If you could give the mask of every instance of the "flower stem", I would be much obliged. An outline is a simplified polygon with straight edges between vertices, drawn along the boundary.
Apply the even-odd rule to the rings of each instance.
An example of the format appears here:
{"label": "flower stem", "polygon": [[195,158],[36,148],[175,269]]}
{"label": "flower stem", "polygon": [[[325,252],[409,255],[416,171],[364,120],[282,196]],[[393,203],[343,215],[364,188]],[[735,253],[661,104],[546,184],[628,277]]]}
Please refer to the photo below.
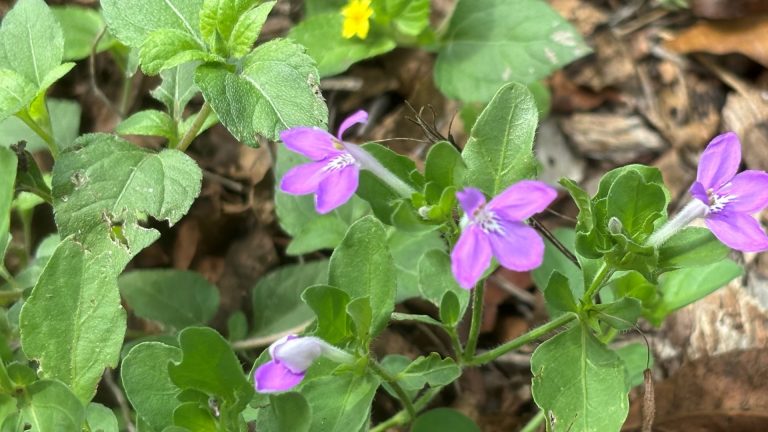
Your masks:
{"label": "flower stem", "polygon": [[607,262],[603,262],[595,277],[589,287],[584,294],[582,298],[582,302],[589,305],[592,301],[592,297],[596,294],[613,271]]}
{"label": "flower stem", "polygon": [[567,313],[520,336],[497,347],[482,354],[478,355],[467,362],[467,364],[476,366],[485,364],[494,360],[502,355],[526,345],[540,338],[562,326],[576,319],[576,315],[571,313]]}
{"label": "flower stem", "polygon": [[484,301],[484,280],[481,280],[475,287],[472,293],[472,315],[469,334],[465,348],[463,357],[466,362],[471,362],[475,354],[480,331],[482,324]]}
{"label": "flower stem", "polygon": [[195,119],[190,127],[179,142],[176,148],[184,153],[199,132],[211,111],[211,108],[207,100],[202,106],[200,110],[196,115]]}
{"label": "flower stem", "polygon": [[646,245],[656,247],[663,245],[669,238],[688,225],[695,219],[706,216],[708,206],[699,200],[694,198],[676,215],[650,236],[646,242]]}
{"label": "flower stem", "polygon": [[400,400],[408,416],[405,422],[415,419],[416,415],[416,410],[410,398],[400,385],[397,379],[391,375],[376,362],[375,360],[371,359],[369,366],[371,370],[389,384],[395,392]]}
{"label": "flower stem", "polygon": [[[395,426],[403,425],[412,420],[409,414],[406,410],[402,410],[387,420],[370,429],[370,432],[384,432]],[[443,386],[430,388],[425,391],[423,395],[416,400],[414,404],[414,409],[418,412],[422,410],[431,402],[433,398],[439,394]]]}

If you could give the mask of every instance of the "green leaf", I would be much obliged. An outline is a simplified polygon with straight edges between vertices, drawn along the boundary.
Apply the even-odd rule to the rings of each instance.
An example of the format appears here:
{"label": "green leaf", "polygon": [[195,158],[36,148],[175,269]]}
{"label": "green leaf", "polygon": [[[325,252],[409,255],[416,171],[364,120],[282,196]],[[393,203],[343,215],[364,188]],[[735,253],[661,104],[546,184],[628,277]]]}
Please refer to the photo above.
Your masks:
{"label": "green leaf", "polygon": [[151,95],[157,100],[164,104],[172,118],[177,122],[181,120],[184,110],[188,103],[199,91],[194,82],[195,72],[198,62],[189,62],[161,71],[159,76],[163,79],[161,85],[151,91]]}
{"label": "green leaf", "polygon": [[665,192],[661,186],[646,181],[638,171],[628,170],[617,177],[612,184],[608,193],[606,204],[607,218],[617,218],[621,223],[624,232],[628,233],[631,239],[640,242],[644,241],[653,231],[654,223],[658,218],[666,216],[666,207],[668,203]]}
{"label": "green leaf", "polygon": [[[356,194],[370,203],[374,213],[378,218],[386,223],[398,225],[394,223],[397,219],[396,214],[401,207],[404,198],[398,191],[394,190],[385,182],[371,172],[364,170],[360,172],[359,185]],[[407,184],[416,189],[420,189],[423,184],[423,178],[417,169],[414,161],[407,157],[399,154],[377,143],[364,144],[363,149],[376,159],[394,175]],[[420,220],[415,223],[425,227]],[[426,230],[432,227],[426,226]],[[409,212],[413,214],[413,210]]]}
{"label": "green leaf", "polygon": [[305,0],[304,3],[305,11],[305,15],[309,17],[315,15],[322,13],[334,12],[339,13],[348,1],[346,0]]}
{"label": "green leaf", "polygon": [[712,235],[711,231],[705,228],[695,227],[689,227],[680,231],[667,240],[659,249],[659,267],[665,271],[688,267],[696,267],[708,265],[725,259],[731,251]]}
{"label": "green leaf", "polygon": [[450,408],[437,408],[425,412],[419,415],[413,423],[411,432],[442,432],[450,430],[452,432],[480,432],[480,428],[469,418],[460,412]]}
{"label": "green leaf", "polygon": [[466,168],[459,152],[452,144],[446,141],[442,141],[435,144],[430,148],[425,160],[425,180],[428,182],[433,182],[443,188],[454,186],[460,186],[462,182],[464,172]]}
{"label": "green leaf", "polygon": [[4,52],[4,56],[0,55],[0,68],[12,69],[42,90],[49,86],[44,85],[46,76],[61,64],[64,50],[64,39],[61,28],[54,15],[43,0],[19,0],[3,19],[0,31],[0,49]]}
{"label": "green leaf", "polygon": [[300,391],[310,405],[312,414],[310,430],[314,432],[342,432],[359,431],[369,423],[371,403],[379,385],[377,378],[368,374],[364,375],[347,373],[339,375],[318,377],[305,383]]}
{"label": "green leaf", "polygon": [[457,294],[452,291],[446,291],[443,295],[439,308],[439,314],[441,322],[444,324],[451,327],[455,327],[459,322],[463,316],[463,311]]}
{"label": "green leaf", "polygon": [[118,270],[114,258],[106,251],[95,252],[87,249],[70,237],[61,242],[46,266],[30,296],[21,310],[20,325],[22,347],[27,356],[40,362],[41,375],[46,378],[54,378],[68,385],[81,401],[85,402],[91,399],[105,367],[116,367],[126,327],[125,311],[121,307],[115,279]]}
{"label": "green leaf", "polygon": [[420,296],[419,285],[419,262],[423,256],[433,250],[445,250],[445,242],[438,231],[426,231],[418,233],[399,230],[394,228],[390,228],[387,243],[397,271],[397,289],[396,302],[400,302],[406,299]]}
{"label": "green leaf", "polygon": [[569,283],[569,279],[557,270],[555,270],[550,275],[544,294],[547,305],[561,312],[577,312],[577,306],[574,299],[574,296]]}
{"label": "green leaf", "polygon": [[572,180],[563,178],[559,182],[562,186],[566,188],[579,209],[579,213],[577,217],[575,247],[579,254],[589,258],[596,259],[602,257],[603,251],[607,249],[607,222],[602,226],[598,225],[597,217],[601,217],[601,223],[604,216],[597,213],[588,194],[574,182]]}
{"label": "green leaf", "polygon": [[397,32],[407,36],[413,37],[417,36],[428,27],[429,23],[430,8],[430,4],[429,0],[385,0],[372,3],[375,14],[375,19],[383,24],[391,24]]}
{"label": "green leaf", "polygon": [[453,12],[440,48],[435,68],[435,80],[441,90],[450,97],[466,101],[487,102],[496,90],[506,82],[515,81],[527,84],[543,78],[552,72],[590,51],[576,30],[543,0],[520,0],[513,2],[506,0],[460,0]]}
{"label": "green leaf", "polygon": [[117,133],[123,135],[134,135],[157,136],[164,137],[172,142],[176,142],[178,139],[176,123],[169,115],[163,112],[155,110],[145,110],[138,112],[123,120],[116,128]]}
{"label": "green leaf", "polygon": [[90,432],[119,432],[118,422],[113,411],[103,405],[96,403],[90,403],[86,409],[86,420],[90,428]]}
{"label": "green leaf", "polygon": [[194,402],[180,404],[174,412],[174,421],[175,425],[185,428],[190,431],[199,432],[218,432],[217,424],[210,410],[202,408],[199,403]]}
{"label": "green leaf", "polygon": [[615,349],[615,351],[623,361],[625,367],[627,387],[628,391],[644,382],[644,371],[648,368],[653,368],[653,356],[649,355],[649,351],[647,345],[640,343],[631,343]]}
{"label": "green leaf", "polygon": [[659,303],[647,318],[655,325],[660,325],[664,318],[674,311],[703,298],[742,274],[743,270],[741,266],[730,260],[724,260],[702,267],[686,268],[666,273],[660,277],[659,282],[662,297]]}
{"label": "green leaf", "polygon": [[327,110],[319,91],[319,79],[313,62],[303,51],[302,47],[288,40],[276,39],[259,46],[242,60],[242,73],[234,73],[225,65],[208,64],[198,67],[195,81],[225,127],[240,141],[255,148],[258,144],[255,136],[259,134],[276,141],[281,131],[294,126],[324,126],[327,116]]}
{"label": "green leaf", "polygon": [[347,307],[350,301],[348,293],[337,288],[325,285],[315,285],[306,289],[302,295],[303,300],[314,312],[317,318],[317,327],[314,332],[314,334],[332,344],[337,344],[347,339],[351,333],[349,327],[349,318],[346,312]]}
{"label": "green leaf", "polygon": [[149,424],[153,430],[161,430],[172,423],[173,413],[180,403],[176,397],[181,391],[171,380],[168,370],[168,365],[181,361],[182,351],[178,348],[158,342],[144,342],[132,348],[121,364],[121,378],[127,397],[140,418]]}
{"label": "green leaf", "polygon": [[126,45],[138,49],[153,30],[170,29],[186,32],[197,40],[200,46],[204,46],[200,33],[198,16],[203,4],[203,0],[101,0],[104,16],[111,33]]}
{"label": "green leaf", "polygon": [[34,84],[29,81],[21,75],[13,70],[0,68],[0,107],[0,120],[3,120],[23,110],[35,97],[37,90]]}
{"label": "green leaf", "polygon": [[629,406],[625,378],[624,365],[620,357],[596,339],[584,325],[576,325],[570,329],[553,337],[539,346],[531,357],[531,369],[533,373],[532,391],[534,400],[539,407],[555,419],[553,431],[577,430],[582,431],[608,431],[620,429],[627,415]]}
{"label": "green leaf", "polygon": [[[47,99],[47,108],[50,114],[54,138],[60,149],[65,149],[73,143],[79,134],[80,127],[81,107],[76,101],[61,99]],[[0,146],[6,147],[25,139],[27,143],[27,150],[34,152],[42,150],[48,150],[47,144],[18,117],[10,117],[0,122]]]}
{"label": "green leaf", "polygon": [[226,54],[222,43],[228,40],[237,21],[244,13],[257,2],[254,0],[248,0],[244,1],[234,0],[204,0],[200,14],[200,31],[207,44],[218,52]]}
{"label": "green leaf", "polygon": [[99,53],[111,48],[116,42],[109,33],[102,33],[106,26],[104,19],[98,11],[90,8],[72,5],[65,6],[52,6],[51,10],[62,28],[64,40],[63,53],[63,59],[70,61],[85,59],[90,56],[92,52]]}
{"label": "green leaf", "polygon": [[253,318],[253,337],[259,337],[280,334],[297,328],[310,322],[313,317],[312,311],[301,299],[302,292],[309,286],[327,283],[328,265],[328,260],[322,260],[301,264],[283,266],[261,278],[251,291]]}
{"label": "green leaf", "polygon": [[595,305],[594,307],[600,320],[619,330],[627,330],[633,328],[641,314],[642,308],[640,300],[630,297],[624,297],[614,302]]}
{"label": "green leaf", "polygon": [[38,431],[80,431],[85,418],[85,411],[80,401],[65,385],[57,381],[41,380],[30,385],[26,390],[28,400],[21,409],[21,414],[25,422],[31,426],[31,430]]}
{"label": "green leaf", "polygon": [[377,56],[393,50],[396,46],[396,42],[386,35],[372,31],[364,41],[357,38],[346,39],[342,37],[342,29],[344,17],[338,12],[310,16],[292,29],[288,36],[307,48],[307,52],[317,63],[318,70],[321,77],[325,77],[338,74],[345,71],[353,64],[365,59]]}
{"label": "green leaf", "polygon": [[215,61],[217,57],[209,55],[194,36],[182,30],[168,29],[160,29],[154,31],[147,36],[140,48],[139,54],[142,70],[145,74],[154,75],[161,71],[192,61]]}
{"label": "green leaf", "polygon": [[169,365],[169,372],[172,382],[182,389],[193,389],[221,398],[222,403],[234,412],[241,412],[254,396],[254,389],[244,375],[240,363],[226,340],[215,331],[209,328],[194,327],[183,330],[179,335],[179,342],[182,352],[182,359],[180,363]]}
{"label": "green leaf", "polygon": [[170,269],[155,269],[151,270],[136,270],[123,274],[119,279],[120,290],[127,303],[136,315],[142,318],[158,322],[172,328],[179,329],[190,326],[205,324],[212,319],[218,309],[219,303],[219,293],[217,288],[196,272]]}
{"label": "green leaf", "polygon": [[513,83],[502,87],[496,94],[480,116],[472,129],[462,155],[467,167],[465,182],[468,186],[476,187],[492,197],[498,194],[512,184],[522,179],[535,177],[537,170],[537,165],[532,150],[538,115],[534,100],[530,92],[525,86]]}
{"label": "green leaf", "polygon": [[3,173],[0,177],[0,267],[2,267],[5,255],[5,248],[10,239],[9,228],[10,230],[10,213],[15,191],[14,186],[16,177],[17,163],[17,158],[15,153],[8,149],[0,147],[0,172]]}
{"label": "green leaf", "polygon": [[432,353],[428,356],[421,356],[415,360],[403,370],[396,375],[401,385],[407,390],[418,390],[427,385],[434,387],[447,385],[457,379],[461,374],[461,369],[450,357],[442,358],[436,353]]}
{"label": "green leaf", "polygon": [[53,170],[53,190],[57,224],[62,237],[73,235],[74,239],[97,251],[111,251],[117,275],[130,258],[157,239],[160,234],[155,230],[139,226],[140,218],[150,215],[159,220],[165,220],[172,224],[176,222],[185,214],[200,191],[202,176],[201,170],[193,160],[180,151],[164,150],[158,153],[137,147],[130,143],[114,136],[102,134],[91,134],[80,137],[71,149],[61,154]]}
{"label": "green leaf", "polygon": [[361,297],[353,300],[348,303],[346,308],[346,312],[354,326],[359,345],[363,347],[366,351],[369,340],[373,313],[370,302],[369,297]]}
{"label": "green leaf", "polygon": [[459,301],[459,319],[463,316],[468,305],[470,296],[469,291],[460,287],[453,276],[451,269],[450,257],[443,250],[433,250],[428,252],[420,259],[418,264],[419,280],[419,289],[423,297],[437,306],[441,306],[445,292],[453,292]]}
{"label": "green leaf", "polygon": [[229,36],[228,45],[231,56],[238,58],[242,57],[249,53],[259,35],[266,20],[276,1],[269,1],[263,3],[248,11],[240,15]]}
{"label": "green leaf", "polygon": [[386,244],[386,232],[382,224],[377,220],[370,216],[359,220],[351,226],[344,239],[331,256],[329,278],[330,285],[337,287],[349,294],[350,299],[369,296],[373,310],[373,321],[370,335],[375,336],[386,327],[393,309],[396,292],[396,273],[391,255]]}
{"label": "green leaf", "polygon": [[259,416],[259,425],[265,431],[274,431],[309,432],[310,430],[312,416],[310,406],[305,398],[302,394],[295,392],[290,392],[286,393],[269,395],[269,415]]}

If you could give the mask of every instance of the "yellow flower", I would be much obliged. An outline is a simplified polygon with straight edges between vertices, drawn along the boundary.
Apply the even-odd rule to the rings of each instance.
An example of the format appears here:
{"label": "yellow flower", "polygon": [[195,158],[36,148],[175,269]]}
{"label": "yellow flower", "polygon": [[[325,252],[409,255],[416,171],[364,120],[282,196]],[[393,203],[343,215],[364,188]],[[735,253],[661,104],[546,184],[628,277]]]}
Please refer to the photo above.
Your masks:
{"label": "yellow flower", "polygon": [[344,18],[342,36],[348,39],[356,35],[361,39],[366,39],[370,28],[369,19],[373,15],[373,10],[370,5],[372,0],[349,0],[349,3],[342,9],[341,13]]}

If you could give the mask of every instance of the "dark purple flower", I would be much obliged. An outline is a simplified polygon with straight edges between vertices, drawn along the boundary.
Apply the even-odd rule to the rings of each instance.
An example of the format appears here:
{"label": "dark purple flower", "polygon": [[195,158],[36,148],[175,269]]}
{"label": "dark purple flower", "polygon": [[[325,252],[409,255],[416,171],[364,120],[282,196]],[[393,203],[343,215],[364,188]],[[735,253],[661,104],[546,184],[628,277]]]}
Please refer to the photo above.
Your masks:
{"label": "dark purple flower", "polygon": [[701,157],[698,168],[696,182],[690,187],[690,193],[707,206],[705,218],[706,225],[720,241],[731,248],[745,252],[756,252],[768,250],[768,238],[758,222],[751,215],[768,206],[768,173],[763,171],[749,170],[737,174],[741,159],[741,149],[738,136],[731,131],[714,138],[708,145]]}
{"label": "dark purple flower", "polygon": [[503,267],[517,271],[526,271],[538,267],[542,261],[544,249],[543,241],[535,230],[523,222],[534,214],[542,211],[555,199],[557,192],[551,187],[541,182],[525,180],[512,185],[486,204],[486,199],[482,192],[473,188],[467,188],[457,193],[457,197],[465,213],[466,223],[460,237],[451,254],[452,271],[460,286],[470,290],[481,278],[490,265],[492,256],[496,258]]}
{"label": "dark purple flower", "polygon": [[310,158],[312,162],[293,167],[284,175],[280,184],[280,189],[287,193],[296,195],[315,194],[316,210],[323,215],[347,202],[354,194],[358,186],[360,165],[356,160],[345,148],[342,138],[345,131],[355,124],[367,122],[368,114],[361,109],[343,121],[336,137],[317,127],[297,127],[283,131],[279,136],[288,149]]}
{"label": "dark purple flower", "polygon": [[258,367],[254,373],[254,386],[258,392],[267,393],[287,391],[296,386],[303,380],[306,371],[318,357],[323,356],[341,363],[350,363],[354,361],[354,357],[342,350],[331,345],[319,338],[310,336],[306,337],[301,337],[294,335],[288,335],[274,342],[269,348],[269,352],[272,359]]}

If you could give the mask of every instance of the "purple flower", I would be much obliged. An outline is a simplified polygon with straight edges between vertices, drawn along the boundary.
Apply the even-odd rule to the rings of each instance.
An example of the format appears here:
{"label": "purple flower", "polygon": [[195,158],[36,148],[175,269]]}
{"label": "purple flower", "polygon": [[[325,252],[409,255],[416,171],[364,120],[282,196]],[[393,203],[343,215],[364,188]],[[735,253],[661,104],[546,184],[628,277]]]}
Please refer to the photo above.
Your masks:
{"label": "purple flower", "polygon": [[768,206],[768,173],[763,171],[749,170],[736,174],[741,161],[741,149],[738,136],[731,131],[714,138],[708,145],[701,157],[698,168],[696,182],[690,187],[690,193],[707,206],[705,218],[706,225],[720,241],[731,248],[745,252],[756,252],[768,250],[768,238],[758,222],[751,215]]}
{"label": "purple flower", "polygon": [[360,163],[346,150],[341,136],[354,124],[367,122],[368,116],[367,112],[360,110],[343,121],[336,136],[316,127],[296,127],[283,131],[279,136],[288,149],[310,158],[312,162],[293,167],[282,178],[280,189],[288,194],[301,195],[315,193],[316,210],[323,215],[347,202],[354,194],[358,186]]}
{"label": "purple flower", "polygon": [[541,182],[525,180],[512,185],[486,204],[486,199],[482,192],[473,188],[467,188],[457,193],[457,197],[465,213],[466,224],[451,254],[452,271],[460,286],[470,290],[479,280],[490,265],[493,255],[503,267],[517,271],[526,271],[538,267],[542,261],[544,249],[544,242],[535,231],[523,222],[536,213],[543,211],[555,198],[557,194],[553,188]]}
{"label": "purple flower", "polygon": [[306,371],[318,357],[324,356],[338,362],[350,363],[354,361],[354,357],[316,337],[301,337],[294,335],[288,335],[274,342],[268,349],[272,360],[259,366],[254,373],[254,386],[258,392],[267,393],[287,391],[296,386],[303,380]]}

